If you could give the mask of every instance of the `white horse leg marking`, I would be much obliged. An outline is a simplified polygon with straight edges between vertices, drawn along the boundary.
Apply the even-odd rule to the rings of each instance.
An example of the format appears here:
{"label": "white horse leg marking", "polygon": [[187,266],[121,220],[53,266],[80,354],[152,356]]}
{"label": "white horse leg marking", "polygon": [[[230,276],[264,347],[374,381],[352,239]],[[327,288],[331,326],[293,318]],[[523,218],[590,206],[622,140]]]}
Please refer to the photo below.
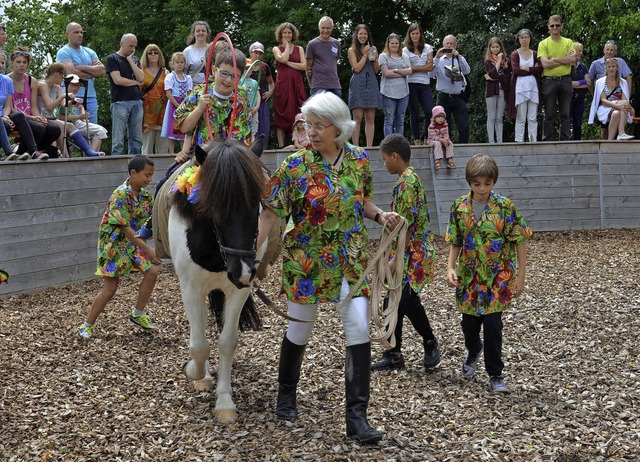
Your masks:
{"label": "white horse leg marking", "polygon": [[218,420],[222,423],[234,423],[237,419],[237,414],[235,405],[232,398],[231,377],[231,372],[234,356],[238,342],[238,327],[239,319],[242,308],[250,293],[250,288],[247,288],[239,290],[230,284],[224,294],[226,298],[224,313],[225,322],[218,341],[219,357],[219,369],[217,391],[217,399],[215,409],[215,414]]}

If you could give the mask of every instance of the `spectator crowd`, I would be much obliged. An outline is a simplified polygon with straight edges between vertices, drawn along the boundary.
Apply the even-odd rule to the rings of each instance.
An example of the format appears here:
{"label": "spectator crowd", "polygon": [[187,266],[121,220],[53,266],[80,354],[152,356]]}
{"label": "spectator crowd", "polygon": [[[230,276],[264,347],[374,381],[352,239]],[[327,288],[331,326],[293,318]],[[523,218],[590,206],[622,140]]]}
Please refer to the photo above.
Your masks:
{"label": "spectator crowd", "polygon": [[[40,81],[29,73],[32,57],[28,47],[5,50],[6,27],[0,24],[0,102],[3,122],[0,126],[0,152],[3,160],[43,159],[68,155],[74,147],[87,156],[102,157],[101,142],[111,136],[111,155],[172,153],[187,154],[193,146],[194,130],[177,129],[175,115],[188,96],[206,83],[206,63],[212,46],[213,33],[206,21],[198,20],[191,25],[184,50],[165,56],[157,44],[148,44],[139,58],[136,54],[138,39],[133,33],[123,34],[117,50],[102,61],[92,49],[83,45],[84,29],[75,21],[66,26],[67,43],[61,47]],[[453,144],[469,142],[470,63],[453,33],[444,36],[441,46],[428,44],[420,24],[412,23],[404,36],[393,33],[387,36],[381,51],[376,48],[368,25],[356,25],[347,54],[352,74],[347,90],[341,86],[338,70],[343,47],[334,34],[334,21],[326,15],[318,21],[318,35],[304,46],[297,44],[300,34],[296,26],[286,21],[275,28],[274,68],[265,61],[265,47],[260,41],[250,44],[245,72],[225,77],[239,82],[247,93],[252,137],[260,135],[266,149],[273,126],[278,149],[298,149],[304,136],[299,129],[305,121],[300,109],[308,97],[320,92],[331,92],[347,101],[355,126],[351,139],[354,144],[374,145],[376,112],[382,109],[384,135],[404,133],[406,112],[408,108],[410,133],[405,136],[415,145],[430,144],[437,148],[439,161],[446,153],[447,167],[453,168]],[[515,33],[516,49],[508,51],[500,37],[489,38],[484,58],[484,93],[486,104],[486,138],[489,143],[502,143],[505,116],[515,122],[515,142],[581,140],[584,114],[588,108],[588,123],[600,126],[602,139],[617,140],[634,139],[625,131],[636,115],[630,100],[633,73],[624,59],[617,57],[617,44],[611,39],[604,44],[603,55],[587,66],[583,61],[583,45],[562,35],[564,21],[556,14],[547,19],[549,35],[534,45],[535,38],[528,28]],[[110,86],[111,127],[103,127],[98,119],[99,103],[94,80],[107,75]],[[447,136],[445,143],[433,140],[434,105],[446,120]],[[586,108],[587,93],[592,95],[591,106]]]}

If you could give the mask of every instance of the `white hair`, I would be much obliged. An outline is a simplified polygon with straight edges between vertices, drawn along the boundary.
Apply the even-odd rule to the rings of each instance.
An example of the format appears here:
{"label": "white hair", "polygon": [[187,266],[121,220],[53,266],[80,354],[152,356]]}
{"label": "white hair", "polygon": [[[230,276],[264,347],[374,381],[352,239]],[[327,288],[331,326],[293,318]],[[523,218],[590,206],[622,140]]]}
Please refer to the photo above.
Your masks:
{"label": "white hair", "polygon": [[323,22],[328,22],[331,24],[331,27],[334,27],[334,23],[331,17],[327,16],[323,16],[319,21],[318,26],[318,28],[320,28]]}
{"label": "white hair", "polygon": [[327,120],[338,129],[339,134],[335,141],[337,145],[341,147],[351,137],[356,123],[351,119],[351,115],[348,107],[343,100],[333,93],[329,92],[319,92],[308,99],[302,106],[301,111],[305,118],[305,120],[310,113],[321,119]]}

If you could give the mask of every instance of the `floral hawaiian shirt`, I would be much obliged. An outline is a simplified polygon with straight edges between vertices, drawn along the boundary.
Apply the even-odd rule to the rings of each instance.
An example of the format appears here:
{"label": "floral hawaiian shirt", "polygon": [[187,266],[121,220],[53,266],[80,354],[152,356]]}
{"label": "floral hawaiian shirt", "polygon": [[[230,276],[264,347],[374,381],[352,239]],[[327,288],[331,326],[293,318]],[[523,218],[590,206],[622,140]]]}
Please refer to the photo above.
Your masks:
{"label": "floral hawaiian shirt", "polygon": [[129,276],[130,272],[141,270],[146,272],[152,265],[147,256],[126,237],[123,231],[123,227],[129,227],[136,231],[151,217],[153,202],[153,196],[143,187],[137,195],[133,192],[128,179],[113,192],[110,198],[100,224],[97,251],[97,268],[95,274],[99,276],[113,277],[120,276]]}
{"label": "floral hawaiian shirt", "polygon": [[435,248],[429,222],[428,207],[424,188],[420,179],[413,167],[409,167],[399,176],[393,191],[393,201],[390,208],[406,219],[408,225],[409,239],[404,258],[403,286],[409,283],[414,291],[419,292],[426,284],[431,283],[433,277],[435,257]]}
{"label": "floral hawaiian shirt", "polygon": [[[283,251],[283,291],[290,301],[301,304],[309,304],[338,301],[343,277],[352,285],[357,281],[366,268],[366,250],[368,234],[364,221],[365,216],[364,205],[374,195],[369,158],[365,150],[346,143],[342,162],[338,169],[328,164],[318,152],[311,150],[302,150],[291,155],[285,160],[269,181],[263,200],[264,204],[278,216],[286,220],[291,219],[292,227],[285,233]],[[365,282],[353,296],[369,296],[369,285]]]}
{"label": "floral hawaiian shirt", "polygon": [[[195,138],[194,143],[198,145],[213,139],[227,139],[229,135],[229,124],[236,97],[235,93],[227,100],[218,99],[213,92],[213,82],[208,90],[211,96],[209,107],[210,123],[212,133],[209,137],[209,129],[205,116],[201,117],[195,128]],[[234,121],[230,137],[243,142],[248,146],[252,144],[252,137],[249,112],[247,93],[243,88],[239,88],[237,96],[237,104]],[[175,131],[179,130],[180,125],[197,107],[206,85],[202,84],[195,86],[175,111]]]}
{"label": "floral hawaiian shirt", "polygon": [[445,240],[453,245],[462,247],[457,266],[457,273],[462,285],[456,289],[456,299],[459,311],[464,314],[477,316],[504,311],[508,307],[512,294],[510,283],[515,273],[517,260],[516,247],[532,236],[532,232],[515,206],[509,198],[491,192],[486,206],[480,218],[475,216],[472,206],[472,197],[470,193],[457,199],[452,206]]}

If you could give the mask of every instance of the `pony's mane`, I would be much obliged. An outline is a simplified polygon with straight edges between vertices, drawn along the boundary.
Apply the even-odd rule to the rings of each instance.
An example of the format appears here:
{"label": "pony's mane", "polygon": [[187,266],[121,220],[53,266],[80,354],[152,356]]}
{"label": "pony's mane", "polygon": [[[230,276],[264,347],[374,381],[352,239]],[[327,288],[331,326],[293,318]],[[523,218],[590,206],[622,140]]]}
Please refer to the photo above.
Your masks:
{"label": "pony's mane", "polygon": [[256,207],[260,201],[266,182],[263,163],[252,151],[239,141],[231,140],[224,140],[203,147],[209,152],[202,165],[199,178],[200,188],[197,204],[199,212],[215,220],[224,219],[240,209],[246,209]]}

